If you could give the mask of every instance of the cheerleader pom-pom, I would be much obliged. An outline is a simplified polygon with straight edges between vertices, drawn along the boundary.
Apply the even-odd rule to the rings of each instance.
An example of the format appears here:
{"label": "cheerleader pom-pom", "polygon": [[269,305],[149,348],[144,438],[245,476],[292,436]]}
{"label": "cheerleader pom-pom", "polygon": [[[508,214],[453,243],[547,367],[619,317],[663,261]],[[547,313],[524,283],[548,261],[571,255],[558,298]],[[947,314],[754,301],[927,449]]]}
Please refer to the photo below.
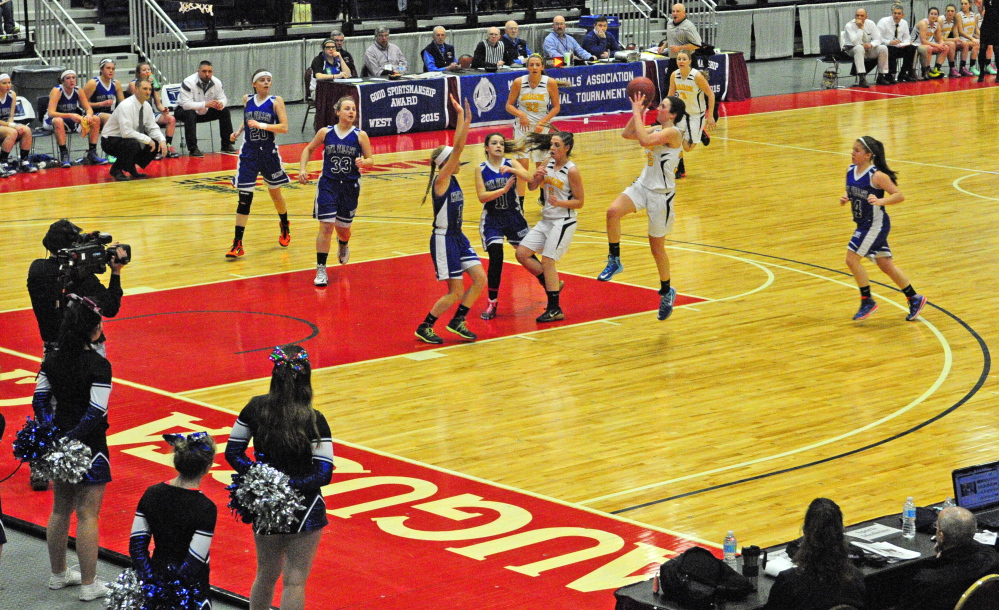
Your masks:
{"label": "cheerleader pom-pom", "polygon": [[231,476],[233,482],[225,488],[229,493],[229,501],[227,506],[232,512],[234,516],[239,518],[244,523],[253,523],[253,516],[248,507],[242,504],[236,492],[242,484],[244,476],[234,472]]}
{"label": "cheerleader pom-pom", "polygon": [[29,416],[24,426],[17,432],[13,445],[13,456],[21,462],[35,462],[43,457],[52,450],[57,440],[56,430],[51,426],[41,423]]}
{"label": "cheerleader pom-pom", "polygon": [[143,593],[143,584],[134,569],[128,568],[121,572],[115,581],[107,585],[109,590],[105,599],[105,609],[110,610],[144,610],[145,599]]}
{"label": "cheerleader pom-pom", "polygon": [[91,449],[78,440],[65,438],[61,438],[55,444],[51,451],[40,460],[32,463],[33,470],[40,475],[50,479],[62,481],[72,484],[76,484],[82,481],[90,467],[92,454]]}
{"label": "cheerleader pom-pom", "polygon": [[237,481],[235,476],[232,484],[230,507],[245,519],[247,514],[251,515],[255,531],[266,534],[288,533],[295,522],[295,513],[304,509],[304,496],[290,486],[288,476],[269,465],[257,462]]}
{"label": "cheerleader pom-pom", "polygon": [[206,597],[205,593],[198,584],[192,582],[181,575],[177,567],[170,565],[165,573],[157,574],[151,582],[143,586],[143,593],[146,602],[142,610],[199,610]]}

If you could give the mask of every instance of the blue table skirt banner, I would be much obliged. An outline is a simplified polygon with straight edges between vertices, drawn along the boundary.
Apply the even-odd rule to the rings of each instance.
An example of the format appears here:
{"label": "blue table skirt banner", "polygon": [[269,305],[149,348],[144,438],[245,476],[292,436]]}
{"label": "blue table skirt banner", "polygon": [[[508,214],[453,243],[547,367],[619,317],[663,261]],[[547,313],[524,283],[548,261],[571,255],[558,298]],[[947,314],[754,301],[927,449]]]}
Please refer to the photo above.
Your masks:
{"label": "blue table skirt banner", "polygon": [[[645,75],[645,66],[642,62],[626,63],[616,63],[553,69],[546,69],[545,74],[552,78],[567,82],[569,86],[559,86],[561,108],[559,116],[586,116],[629,111],[631,106],[626,94],[627,84],[634,78]],[[469,100],[472,111],[472,126],[479,126],[512,123],[513,118],[505,109],[513,79],[523,77],[527,72],[518,70],[458,76],[461,101]]]}
{"label": "blue table skirt banner", "polygon": [[447,128],[449,113],[446,78],[411,81],[390,81],[382,83],[364,83],[357,85],[360,103],[358,126],[371,136],[395,135],[415,131],[433,131]]}

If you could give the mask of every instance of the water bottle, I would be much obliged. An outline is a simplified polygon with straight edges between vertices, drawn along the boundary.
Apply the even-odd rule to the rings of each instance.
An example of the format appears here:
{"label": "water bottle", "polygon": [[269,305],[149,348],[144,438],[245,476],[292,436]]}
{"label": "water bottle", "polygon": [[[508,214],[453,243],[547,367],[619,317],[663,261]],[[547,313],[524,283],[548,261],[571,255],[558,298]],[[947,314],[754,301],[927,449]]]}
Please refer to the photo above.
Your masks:
{"label": "water bottle", "polygon": [[733,531],[729,530],[724,540],[723,546],[724,562],[735,570],[737,564],[736,561],[737,541]]}
{"label": "water bottle", "polygon": [[916,532],[916,507],[912,497],[908,497],[905,502],[902,512],[902,534],[905,539],[914,539]]}
{"label": "water bottle", "polygon": [[941,511],[944,509],[948,508],[955,507],[956,505],[953,497],[947,497],[943,504],[941,506]]}

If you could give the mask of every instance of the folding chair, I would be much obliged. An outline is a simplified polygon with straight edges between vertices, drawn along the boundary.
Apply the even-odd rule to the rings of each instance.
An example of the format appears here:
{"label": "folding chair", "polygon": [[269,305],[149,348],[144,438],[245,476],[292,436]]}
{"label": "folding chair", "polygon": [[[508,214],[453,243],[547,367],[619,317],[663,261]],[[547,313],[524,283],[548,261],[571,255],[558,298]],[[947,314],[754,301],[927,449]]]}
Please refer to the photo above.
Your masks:
{"label": "folding chair", "polygon": [[[839,88],[838,81],[842,78],[848,78],[856,76],[859,83],[859,76],[853,63],[853,57],[843,50],[839,36],[833,35],[819,35],[820,56],[817,60],[813,83],[820,64],[833,64],[832,70],[835,74],[835,80],[827,80],[824,75],[822,82],[823,88],[828,89]],[[870,72],[877,64],[877,59],[865,59],[865,75]],[[839,70],[841,62],[851,65],[851,71],[849,75],[840,75]]]}
{"label": "folding chair", "polygon": [[305,100],[307,107],[303,121],[301,131],[304,131],[310,111],[314,113],[316,108],[316,104],[313,93],[311,89],[313,73],[311,66],[305,70],[304,76],[305,94]]}
{"label": "folding chair", "polygon": [[[181,83],[164,85],[161,90],[161,101],[165,108],[172,109],[177,108],[181,89]],[[180,133],[180,149],[186,149],[186,143],[185,132],[183,128],[184,121],[174,114],[178,130]],[[214,152],[214,138],[215,134],[214,129],[214,121],[209,122],[211,151]]]}
{"label": "folding chair", "polygon": [[994,610],[999,608],[999,575],[991,574],[980,579],[969,587],[957,603],[955,610]]}

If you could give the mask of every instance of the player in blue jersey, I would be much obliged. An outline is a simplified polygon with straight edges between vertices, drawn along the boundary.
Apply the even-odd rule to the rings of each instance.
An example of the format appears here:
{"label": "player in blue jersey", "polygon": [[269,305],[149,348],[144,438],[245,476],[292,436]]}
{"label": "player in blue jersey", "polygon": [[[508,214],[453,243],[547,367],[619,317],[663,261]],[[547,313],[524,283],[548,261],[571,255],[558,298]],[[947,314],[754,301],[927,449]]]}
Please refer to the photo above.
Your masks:
{"label": "player in blue jersey", "polygon": [[252,77],[254,96],[244,95],[244,122],[237,131],[230,136],[232,142],[246,129],[246,135],[238,157],[236,175],[233,179],[233,184],[240,194],[236,214],[235,234],[231,250],[225,255],[229,261],[245,255],[242,241],[252,202],[257,176],[262,175],[280,219],[279,224],[280,230],[279,245],[286,248],[290,242],[290,231],[286,204],[280,189],[282,185],[290,183],[290,179],[285,172],[273,133],[288,133],[288,123],[283,98],[270,95],[272,76],[267,70],[257,70]]}
{"label": "player in blue jersey", "polygon": [[116,66],[112,59],[102,59],[100,63],[99,76],[87,81],[82,88],[83,93],[90,103],[95,113],[101,120],[102,127],[108,121],[115,106],[124,100],[124,93],[120,82],[114,78]]}
{"label": "player in blue jersey", "polygon": [[846,263],[853,274],[861,292],[861,305],[853,320],[864,320],[879,307],[871,296],[868,275],[862,264],[862,257],[870,258],[894,281],[908,299],[909,312],[905,320],[912,321],[918,317],[927,300],[925,296],[916,293],[903,271],[895,265],[887,240],[890,229],[890,220],[884,208],[904,201],[904,196],[899,190],[896,183],[896,174],[887,165],[883,144],[870,136],[864,136],[854,142],[851,156],[853,163],[848,169],[846,177],[846,192],[840,199],[840,205],[850,204],[857,227],[848,245]]}
{"label": "player in blue jersey", "polygon": [[[32,133],[30,128],[14,121],[17,105],[17,95],[11,88],[11,77],[4,72],[0,77],[0,140],[3,144],[0,148],[0,177],[8,177],[20,171],[27,173],[38,172],[37,167],[27,160],[31,152],[32,140]],[[20,166],[14,160],[8,165],[8,158],[16,142],[20,142]]]}
{"label": "player in blue jersey", "polygon": [[[431,167],[427,189],[423,200],[425,204],[427,194],[431,194],[434,214],[433,231],[430,241],[430,251],[438,280],[447,282],[448,292],[438,300],[416,330],[416,337],[427,343],[441,344],[444,340],[434,332],[434,324],[453,304],[459,303],[456,313],[446,327],[449,331],[468,341],[473,341],[478,337],[467,328],[466,315],[486,285],[486,276],[477,255],[461,230],[464,196],[456,177],[461,165],[460,157],[466,141],[471,120],[471,113],[468,100],[463,107],[453,95],[450,100],[458,118],[453,146],[438,146],[431,155]],[[463,280],[463,273],[468,273],[472,280],[472,284],[466,291]]]}
{"label": "player in blue jersey", "polygon": [[50,91],[48,107],[42,122],[43,129],[54,131],[60,152],[61,166],[65,168],[72,166],[67,145],[67,133],[79,131],[84,137],[89,136],[89,150],[84,159],[84,164],[102,164],[108,161],[97,156],[96,148],[100,135],[101,120],[95,116],[88,100],[77,87],[77,73],[72,70],[65,70],[60,77],[60,84]]}
{"label": "player in blue jersey", "polygon": [[360,169],[369,169],[374,166],[368,134],[354,126],[357,113],[356,102],[350,97],[341,97],[334,106],[338,121],[337,125],[320,129],[314,138],[303,151],[300,161],[298,179],[301,184],[309,184],[307,165],[315,149],[322,148],[323,167],[315,197],[313,215],[319,222],[319,231],[316,239],[317,269],[314,285],[325,286],[329,283],[326,267],[334,229],[337,234],[338,246],[338,259],[341,265],[348,263],[350,254],[349,243],[351,228],[358,202],[360,186]]}
{"label": "player in blue jersey", "polygon": [[517,151],[516,144],[505,139],[502,134],[493,132],[487,135],[484,143],[486,158],[475,175],[478,199],[484,204],[479,228],[483,246],[489,257],[488,280],[488,304],[480,318],[487,320],[494,318],[497,313],[498,296],[503,266],[503,243],[504,237],[515,249],[529,230],[515,186],[516,178],[502,172],[502,166],[512,167],[511,161],[505,159],[505,155]]}

